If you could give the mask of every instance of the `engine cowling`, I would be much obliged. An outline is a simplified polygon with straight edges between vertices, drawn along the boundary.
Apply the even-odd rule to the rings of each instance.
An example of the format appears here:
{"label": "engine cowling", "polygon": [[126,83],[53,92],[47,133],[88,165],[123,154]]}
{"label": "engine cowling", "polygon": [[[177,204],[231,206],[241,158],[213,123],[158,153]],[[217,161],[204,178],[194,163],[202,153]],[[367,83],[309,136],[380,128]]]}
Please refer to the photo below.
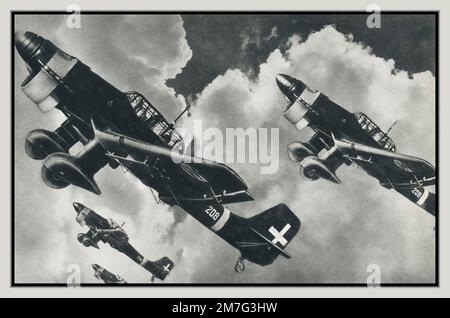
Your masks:
{"label": "engine cowling", "polygon": [[300,87],[296,88],[299,84],[299,80],[294,84],[295,88],[293,89],[296,93],[289,94],[287,95],[290,102],[282,111],[282,115],[300,131],[307,127],[309,125],[310,121],[306,115],[314,106],[313,106],[315,102],[321,94],[320,92],[311,89],[305,85],[301,83]]}
{"label": "engine cowling", "polygon": [[317,154],[316,153],[313,149],[308,143],[300,142],[292,142],[287,146],[289,159],[295,162],[300,162],[305,158],[310,156],[314,156]]}
{"label": "engine cowling", "polygon": [[337,184],[341,183],[340,179],[336,176],[335,172],[330,169],[323,160],[320,159],[316,156],[310,156],[303,159],[300,164],[300,173],[304,179],[312,181],[317,179],[322,178]]}
{"label": "engine cowling", "polygon": [[292,124],[300,131],[307,127],[309,123],[308,119],[304,117],[308,111],[308,109],[301,105],[299,101],[295,101],[290,103],[286,106],[282,112],[282,115]]}
{"label": "engine cowling", "polygon": [[25,95],[37,105],[42,112],[47,112],[57,107],[60,102],[56,92],[59,87],[64,86],[63,81],[65,77],[76,64],[78,60],[70,56],[59,50],[56,50],[43,68],[29,75],[22,84],[21,88]]}

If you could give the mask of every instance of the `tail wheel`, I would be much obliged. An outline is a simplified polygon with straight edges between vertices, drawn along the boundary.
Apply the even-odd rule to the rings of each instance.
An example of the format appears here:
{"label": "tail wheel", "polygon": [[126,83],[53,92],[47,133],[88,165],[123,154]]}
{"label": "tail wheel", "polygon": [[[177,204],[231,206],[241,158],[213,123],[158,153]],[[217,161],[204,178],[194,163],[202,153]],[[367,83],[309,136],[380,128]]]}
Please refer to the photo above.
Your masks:
{"label": "tail wheel", "polygon": [[309,167],[300,166],[300,173],[303,179],[309,181],[314,181],[319,179],[319,175],[318,177],[314,172],[314,169]]}
{"label": "tail wheel", "polygon": [[114,160],[110,160],[109,162],[109,166],[113,169],[115,169],[119,167],[120,165],[120,163],[118,161]]}
{"label": "tail wheel", "polygon": [[244,271],[245,270],[245,266],[244,259],[245,258],[239,257],[238,260],[237,260],[234,268],[237,273],[240,273]]}

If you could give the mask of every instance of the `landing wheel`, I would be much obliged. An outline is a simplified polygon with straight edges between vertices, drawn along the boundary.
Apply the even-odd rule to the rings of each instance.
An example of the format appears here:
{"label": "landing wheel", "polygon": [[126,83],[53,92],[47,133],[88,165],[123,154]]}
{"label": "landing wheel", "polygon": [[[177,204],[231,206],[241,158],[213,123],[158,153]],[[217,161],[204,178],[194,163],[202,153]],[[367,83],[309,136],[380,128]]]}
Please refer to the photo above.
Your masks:
{"label": "landing wheel", "polygon": [[300,173],[304,180],[310,181],[314,181],[319,179],[319,177],[314,173],[314,169],[313,168],[309,168],[301,166],[300,167]]}
{"label": "landing wheel", "polygon": [[245,266],[244,259],[243,257],[239,257],[234,268],[237,273],[241,273],[242,272],[245,270]]}
{"label": "landing wheel", "polygon": [[155,276],[152,276],[151,279],[152,284],[155,280]]}
{"label": "landing wheel", "polygon": [[326,161],[322,160],[315,156],[310,156],[303,159],[300,163],[300,175],[307,180],[317,180],[318,178],[322,178],[337,184],[342,183],[331,168],[327,166]]}
{"label": "landing wheel", "polygon": [[51,188],[57,189],[61,189],[66,187],[70,184],[69,183],[62,179],[60,175],[59,177],[58,174],[43,166],[41,172],[41,176],[46,185],[50,187]]}
{"label": "landing wheel", "polygon": [[288,155],[291,161],[297,162],[301,162],[304,158],[311,156],[316,156],[317,152],[314,147],[309,144],[310,143],[298,142],[292,142],[294,143],[290,143],[287,147],[288,153]]}
{"label": "landing wheel", "polygon": [[100,194],[100,191],[95,181],[94,181],[92,172],[86,172],[84,168],[80,164],[81,160],[66,153],[57,152],[59,153],[54,153],[48,156],[43,163],[42,172],[41,176],[44,182],[50,187],[60,189],[72,184],[92,192],[96,194]]}

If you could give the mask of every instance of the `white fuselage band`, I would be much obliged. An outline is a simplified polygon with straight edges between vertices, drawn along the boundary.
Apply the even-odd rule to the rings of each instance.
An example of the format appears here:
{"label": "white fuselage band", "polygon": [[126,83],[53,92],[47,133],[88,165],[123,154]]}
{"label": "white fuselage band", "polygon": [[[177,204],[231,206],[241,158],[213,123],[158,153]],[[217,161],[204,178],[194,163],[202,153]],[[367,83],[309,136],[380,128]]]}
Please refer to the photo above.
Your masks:
{"label": "white fuselage band", "polygon": [[217,221],[211,228],[214,232],[217,232],[222,229],[229,219],[230,215],[230,210],[224,207],[224,211],[220,218]]}

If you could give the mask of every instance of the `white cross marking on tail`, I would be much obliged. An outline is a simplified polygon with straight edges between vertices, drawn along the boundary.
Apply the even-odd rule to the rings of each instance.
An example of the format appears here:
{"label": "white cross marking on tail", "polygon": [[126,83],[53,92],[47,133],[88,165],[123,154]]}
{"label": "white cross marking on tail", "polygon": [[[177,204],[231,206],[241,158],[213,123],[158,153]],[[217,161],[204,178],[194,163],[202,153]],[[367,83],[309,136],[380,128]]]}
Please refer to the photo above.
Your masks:
{"label": "white cross marking on tail", "polygon": [[280,231],[276,230],[272,225],[269,231],[274,237],[274,238],[272,241],[273,244],[275,244],[279,242],[282,246],[284,246],[289,242],[284,238],[284,234],[291,228],[291,225],[289,223],[285,225],[285,227]]}
{"label": "white cross marking on tail", "polygon": [[169,262],[168,264],[163,267],[163,269],[165,272],[169,272],[170,266]]}

